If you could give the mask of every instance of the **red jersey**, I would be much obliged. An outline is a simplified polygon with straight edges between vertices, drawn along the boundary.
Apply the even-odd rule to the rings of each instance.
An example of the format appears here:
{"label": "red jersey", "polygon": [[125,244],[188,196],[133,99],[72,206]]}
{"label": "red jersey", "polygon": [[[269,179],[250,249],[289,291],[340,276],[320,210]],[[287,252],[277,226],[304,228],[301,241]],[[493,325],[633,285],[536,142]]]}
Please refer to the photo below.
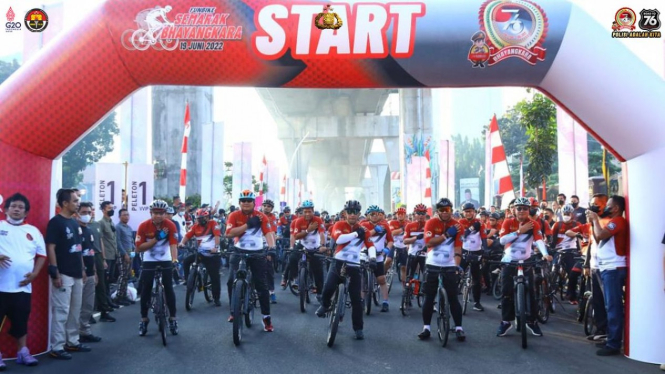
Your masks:
{"label": "red jersey", "polygon": [[166,219],[163,220],[159,229],[151,219],[141,222],[137,230],[135,245],[137,249],[142,244],[147,242],[153,239],[157,236],[159,231],[165,231],[167,235],[165,239],[159,240],[157,242],[152,248],[144,252],[143,261],[153,262],[164,261],[172,261],[170,246],[178,244],[177,239],[177,230],[174,223],[170,220]]}
{"label": "red jersey", "polygon": [[369,221],[366,221],[360,224],[369,234],[369,231],[374,230],[376,226],[381,226],[383,230],[382,234],[376,233],[369,238],[376,249],[377,253],[377,262],[381,262],[385,260],[383,250],[388,247],[388,243],[394,242],[393,236],[391,231],[386,221],[379,221],[376,225]]}
{"label": "red jersey", "polygon": [[[369,238],[362,240],[358,238],[355,238],[345,243],[338,243],[336,247],[334,257],[337,259],[351,262],[353,264],[359,264],[360,258],[360,253],[363,248],[368,248],[373,245]],[[333,227],[333,234],[332,232],[333,239],[336,243],[340,236],[354,232],[360,226],[357,224],[352,226],[346,221],[338,221]]]}
{"label": "red jersey", "polygon": [[571,238],[565,235],[566,231],[571,230],[578,226],[582,226],[576,221],[572,220],[567,223],[563,222],[559,222],[555,223],[553,229],[552,248],[559,250],[577,250],[577,238]]}
{"label": "red jersey", "polygon": [[275,233],[277,232],[278,219],[276,215],[273,213],[264,213],[264,214],[268,219],[271,225],[271,231]]}
{"label": "red jersey", "polygon": [[[469,251],[478,251],[482,249],[482,240],[487,239],[487,235],[485,231],[481,222],[478,219],[474,218],[472,220],[464,219],[459,220],[459,222],[462,227],[463,231],[461,234],[463,243],[462,248]],[[480,229],[476,231],[473,224],[477,222],[480,226]]]}
{"label": "red jersey", "polygon": [[[427,253],[426,264],[442,267],[456,266],[455,258],[455,248],[458,248],[462,246],[461,237],[463,232],[459,232],[453,237],[448,237],[441,243],[433,247],[428,246]],[[431,240],[433,238],[441,236],[445,234],[449,228],[454,226],[459,223],[455,219],[451,219],[444,221],[436,217],[427,221],[425,225],[425,243],[428,244]]]}
{"label": "red jersey", "polygon": [[393,235],[394,242],[394,246],[398,248],[406,248],[406,246],[403,242],[405,234],[405,228],[409,222],[405,219],[404,221],[394,220],[389,221],[389,226],[391,233],[397,230],[402,230],[402,233],[397,235]]}
{"label": "red jersey", "polygon": [[207,250],[211,250],[215,248],[215,243],[214,238],[221,236],[220,226],[214,221],[210,220],[205,226],[200,225],[198,222],[187,232],[185,236],[188,240],[195,236],[197,242],[199,251]]}
{"label": "red jersey", "polygon": [[[504,249],[505,253],[504,258],[506,258],[510,261],[515,260],[526,260],[530,258],[532,254],[532,247],[535,242],[539,240],[543,241],[542,230],[539,222],[529,218],[526,222],[533,222],[533,233],[519,234],[517,238],[511,242],[506,244]],[[517,231],[521,225],[518,220],[514,218],[509,218],[504,221],[499,237],[503,237]]]}
{"label": "red jersey", "polygon": [[263,236],[271,232],[272,232],[272,225],[267,217],[261,212],[254,210],[249,214],[244,214],[240,209],[231,213],[228,217],[226,235],[228,235],[233,228],[239,227],[245,225],[250,217],[257,216],[261,219],[261,227],[259,228],[248,229],[239,237],[234,238],[235,247],[245,250],[259,250],[263,249]]}
{"label": "red jersey", "polygon": [[321,247],[325,243],[321,243],[321,238],[320,234],[324,232],[324,224],[320,217],[313,216],[311,221],[307,221],[304,217],[299,218],[293,222],[294,227],[293,231],[293,235],[295,235],[302,232],[306,232],[310,224],[314,222],[318,224],[318,228],[312,232],[307,234],[304,238],[299,239],[301,244],[308,250],[316,250]]}
{"label": "red jersey", "polygon": [[405,239],[413,237],[416,237],[421,234],[423,235],[423,239],[417,239],[409,248],[408,255],[416,255],[417,251],[425,250],[425,241],[424,237],[425,231],[425,226],[426,222],[413,221],[407,224],[405,228],[405,232],[404,237]]}

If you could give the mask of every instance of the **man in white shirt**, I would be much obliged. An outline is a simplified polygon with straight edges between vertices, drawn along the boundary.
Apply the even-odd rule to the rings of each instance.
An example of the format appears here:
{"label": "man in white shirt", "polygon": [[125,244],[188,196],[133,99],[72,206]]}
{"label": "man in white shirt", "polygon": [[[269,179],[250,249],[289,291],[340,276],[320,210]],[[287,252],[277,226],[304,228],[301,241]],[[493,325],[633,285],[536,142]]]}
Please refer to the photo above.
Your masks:
{"label": "man in white shirt", "polygon": [[[0,322],[6,317],[11,323],[10,335],[17,339],[17,363],[29,366],[37,365],[38,361],[32,356],[26,346],[28,322],[31,306],[31,284],[38,275],[46,260],[46,249],[43,237],[37,228],[24,222],[26,216],[30,209],[29,200],[23,195],[16,193],[7,199],[4,206],[8,219],[0,221]],[[0,371],[4,370],[5,366],[0,352]]]}

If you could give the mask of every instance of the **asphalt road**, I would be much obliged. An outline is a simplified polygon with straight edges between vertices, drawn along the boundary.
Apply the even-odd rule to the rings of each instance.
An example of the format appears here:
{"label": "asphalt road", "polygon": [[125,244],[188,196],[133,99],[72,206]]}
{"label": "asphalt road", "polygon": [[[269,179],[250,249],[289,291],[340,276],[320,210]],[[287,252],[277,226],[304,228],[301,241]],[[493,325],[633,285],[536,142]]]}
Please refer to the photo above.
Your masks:
{"label": "asphalt road", "polygon": [[294,373],[429,373],[449,371],[460,373],[604,373],[661,373],[657,366],[637,362],[621,356],[599,357],[595,355],[596,348],[584,338],[582,326],[574,320],[572,306],[567,313],[560,310],[542,327],[545,337],[530,336],[528,350],[521,349],[519,334],[513,329],[508,337],[496,338],[495,333],[500,317],[497,300],[483,294],[486,312],[468,311],[464,319],[467,341],[462,343],[451,340],[446,348],[441,347],[435,335],[428,341],[419,341],[416,335],[422,330],[422,319],[418,307],[409,317],[403,317],[398,310],[401,290],[398,284],[390,294],[391,309],[389,313],[372,312],[365,320],[365,341],[354,341],[349,315],[342,323],[334,348],[326,347],[327,321],[314,316],[315,305],[310,305],[306,314],[301,314],[295,296],[278,288],[278,303],[272,305],[274,333],[263,332],[259,322],[250,329],[245,329],[241,347],[234,346],[232,340],[232,325],[226,321],[228,310],[226,287],[222,293],[223,306],[217,308],[206,303],[202,293],[197,294],[192,312],[184,311],[184,286],[176,286],[176,292],[180,332],[178,336],[168,335],[168,347],[163,347],[153,319],[146,337],[138,337],[139,305],[124,307],[112,314],[118,319],[115,323],[98,323],[92,328],[95,334],[103,337],[102,342],[91,344],[93,351],[89,353],[76,353],[71,361],[57,361],[45,355],[39,355],[40,365],[34,368],[21,367],[8,360],[8,373],[93,373],[97,374],[168,373]]}

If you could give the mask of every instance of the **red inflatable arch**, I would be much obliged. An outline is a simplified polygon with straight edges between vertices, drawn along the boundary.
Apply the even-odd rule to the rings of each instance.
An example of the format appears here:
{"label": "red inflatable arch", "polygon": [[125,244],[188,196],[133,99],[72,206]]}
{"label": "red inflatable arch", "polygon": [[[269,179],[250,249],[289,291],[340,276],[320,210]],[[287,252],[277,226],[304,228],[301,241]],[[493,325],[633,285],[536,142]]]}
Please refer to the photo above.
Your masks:
{"label": "red inflatable arch", "polygon": [[[0,195],[23,191],[32,202],[31,221],[44,228],[49,217],[52,160],[61,155],[121,101],[137,89],[150,85],[211,85],[308,88],[523,86],[539,88],[572,114],[625,164],[631,229],[625,351],[631,358],[650,362],[665,363],[665,348],[657,344],[665,334],[665,319],[654,318],[653,311],[665,310],[665,296],[662,291],[662,238],[665,216],[653,213],[652,189],[664,186],[665,133],[663,129],[665,86],[662,80],[611,36],[611,28],[598,25],[585,13],[566,1],[490,0],[483,3],[448,0],[399,1],[382,3],[334,2],[334,14],[317,17],[326,3],[315,1],[219,0],[177,0],[149,1],[109,0],[25,65],[0,87]],[[34,352],[48,349],[48,281],[44,273],[36,286],[29,341]],[[5,342],[0,348],[7,354],[14,348]]]}

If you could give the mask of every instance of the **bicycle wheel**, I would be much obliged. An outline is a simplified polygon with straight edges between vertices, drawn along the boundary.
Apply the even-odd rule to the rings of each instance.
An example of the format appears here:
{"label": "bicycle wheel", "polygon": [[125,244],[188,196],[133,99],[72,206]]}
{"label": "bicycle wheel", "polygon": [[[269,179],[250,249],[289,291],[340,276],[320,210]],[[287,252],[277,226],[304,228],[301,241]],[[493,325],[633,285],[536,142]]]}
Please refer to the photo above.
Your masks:
{"label": "bicycle wheel", "polygon": [[133,32],[130,40],[131,40],[132,45],[138,50],[142,51],[147,50],[150,46],[151,45],[149,41],[150,40],[146,40],[146,30],[145,30],[140,29]]}
{"label": "bicycle wheel", "polygon": [[536,289],[536,296],[537,304],[539,309],[537,317],[538,321],[544,324],[548,322],[550,314],[550,305],[551,301],[550,297],[548,293],[548,286],[547,281],[543,279],[539,286]]}
{"label": "bicycle wheel", "polygon": [[373,298],[374,288],[374,283],[373,275],[370,270],[366,270],[365,283],[366,288],[364,304],[365,308],[365,314],[370,316],[371,311]]}
{"label": "bicycle wheel", "polygon": [[516,308],[519,318],[518,322],[522,338],[522,348],[527,348],[527,342],[526,319],[526,294],[525,287],[524,283],[518,283],[516,289]]}
{"label": "bicycle wheel", "polygon": [[298,296],[299,296],[299,290],[296,288],[294,288],[295,283],[291,280],[290,280],[286,283],[288,283],[288,287],[293,295]]}
{"label": "bicycle wheel", "polygon": [[470,283],[471,281],[470,276],[470,272],[466,272],[464,278],[463,283],[463,288],[462,293],[463,297],[462,304],[463,315],[465,315],[467,310],[468,302],[469,304],[470,288]]}
{"label": "bicycle wheel", "polygon": [[187,281],[186,295],[185,300],[185,307],[187,311],[190,311],[193,304],[194,297],[196,292],[196,279],[197,275],[195,270],[191,269]]}
{"label": "bicycle wheel", "polygon": [[446,347],[450,331],[450,304],[449,306],[447,295],[444,289],[441,286],[438,290],[438,302],[437,325],[437,331],[439,339],[442,345],[442,347]]}
{"label": "bicycle wheel", "polygon": [[245,289],[245,285],[244,281],[236,281],[233,291],[231,306],[232,310],[233,320],[233,342],[235,346],[239,345],[242,339],[242,328],[243,330],[242,321],[242,304],[244,299]]}
{"label": "bicycle wheel", "polygon": [[202,276],[202,286],[205,299],[208,303],[212,302],[213,300],[212,295],[211,282],[209,274],[208,275],[207,270],[203,269]]}
{"label": "bicycle wheel", "polygon": [[388,271],[388,272],[386,275],[386,283],[388,287],[388,294],[390,294],[391,289],[394,276],[394,264]]}
{"label": "bicycle wheel", "polygon": [[584,331],[587,336],[592,336],[595,332],[595,328],[594,313],[592,305],[592,296],[589,296],[586,302],[586,306],[584,312],[584,319],[583,317],[584,325]]}
{"label": "bicycle wheel", "polygon": [[246,291],[245,302],[246,308],[244,313],[245,325],[246,327],[250,328],[253,323],[256,299],[255,291],[251,285],[247,293]]}
{"label": "bicycle wheel", "polygon": [[156,313],[156,317],[159,331],[161,335],[163,346],[167,346],[166,337],[166,315],[164,297],[164,293],[163,286],[159,285],[157,288],[156,295],[155,306],[157,310]]}
{"label": "bicycle wheel", "polygon": [[345,291],[344,284],[340,284],[337,289],[333,297],[332,302],[332,311],[330,312],[329,325],[327,339],[327,346],[332,347],[334,343],[338,329],[338,327],[340,320],[340,314],[343,313],[345,306],[343,300],[343,296]]}
{"label": "bicycle wheel", "polygon": [[301,267],[299,274],[299,302],[301,314],[306,312],[307,295],[309,291],[308,279],[307,274],[307,270],[305,267]]}
{"label": "bicycle wheel", "polygon": [[492,287],[492,292],[493,296],[496,300],[500,300],[502,297],[502,284],[501,286],[502,277],[500,273],[499,275],[494,281]]}

